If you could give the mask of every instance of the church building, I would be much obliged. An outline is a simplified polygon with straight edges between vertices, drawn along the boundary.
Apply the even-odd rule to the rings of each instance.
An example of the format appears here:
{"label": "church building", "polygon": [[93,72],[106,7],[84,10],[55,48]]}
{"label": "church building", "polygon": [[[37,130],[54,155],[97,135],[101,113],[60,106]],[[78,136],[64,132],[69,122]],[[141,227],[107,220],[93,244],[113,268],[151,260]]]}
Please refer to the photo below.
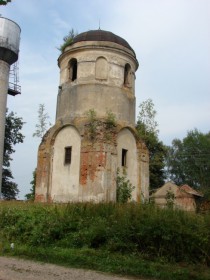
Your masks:
{"label": "church building", "polygon": [[139,138],[135,129],[135,73],[138,67],[138,62],[134,51],[126,40],[110,32],[98,29],[85,32],[77,35],[61,54],[58,59],[58,65],[60,69],[60,83],[58,89],[56,117],[56,122],[48,131],[43,138],[39,147],[35,194],[35,200],[42,202],[111,202],[116,202],[116,186],[117,176],[125,176],[134,187],[131,200],[138,202],[149,198],[149,153],[143,141]]}

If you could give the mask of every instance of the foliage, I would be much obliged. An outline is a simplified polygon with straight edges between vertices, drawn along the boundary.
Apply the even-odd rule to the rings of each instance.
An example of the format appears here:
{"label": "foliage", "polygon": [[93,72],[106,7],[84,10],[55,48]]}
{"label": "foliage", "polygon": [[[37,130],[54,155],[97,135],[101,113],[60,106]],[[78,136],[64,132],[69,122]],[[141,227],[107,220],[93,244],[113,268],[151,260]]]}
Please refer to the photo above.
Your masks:
{"label": "foliage", "polygon": [[64,37],[63,40],[64,42],[63,43],[59,48],[60,51],[63,52],[67,46],[71,45],[73,43],[73,39],[78,35],[78,33],[74,31],[73,27],[69,32],[69,34]]}
{"label": "foliage", "polygon": [[0,0],[0,5],[6,5],[10,2],[12,1],[10,0]]}
{"label": "foliage", "polygon": [[51,124],[48,121],[49,117],[48,113],[45,112],[45,105],[43,104],[39,104],[38,115],[38,122],[35,127],[36,127],[36,131],[33,133],[33,137],[43,138],[44,135]]}
{"label": "foliage", "polygon": [[187,184],[194,188],[201,190],[205,193],[209,193],[210,187],[210,133],[205,134],[200,132],[196,129],[195,129],[188,132],[186,137],[182,140],[174,139],[171,147],[168,147],[168,153],[166,162],[168,175],[169,179],[174,181],[178,185]]}
{"label": "foliage", "polygon": [[19,143],[23,143],[24,136],[21,132],[24,123],[22,119],[22,118],[15,116],[17,115],[13,112],[8,113],[8,111],[7,110],[6,117],[5,130],[4,151],[3,165],[2,182],[2,194],[3,198],[8,199],[15,199],[18,193],[19,193],[18,186],[17,184],[12,181],[13,177],[12,173],[10,169],[10,164],[12,160],[12,159],[11,155],[15,152],[14,145],[18,144]]}
{"label": "foliage", "polygon": [[173,192],[168,190],[166,194],[166,201],[167,207],[172,208],[173,208],[174,205],[175,195]]}
{"label": "foliage", "polygon": [[96,135],[97,123],[96,113],[94,109],[90,109],[86,114],[87,114],[89,121],[89,129],[90,137],[92,140],[95,139]]}
{"label": "foliage", "polygon": [[97,120],[96,115],[96,113],[94,109],[90,109],[87,113],[87,117],[88,116],[90,121],[93,122]]}
{"label": "foliage", "polygon": [[158,125],[156,121],[155,122],[155,117],[157,113],[155,109],[154,108],[154,104],[152,100],[153,99],[147,99],[140,104],[139,108],[140,110],[138,116],[139,125],[139,129],[141,129],[142,134],[145,135],[151,133],[157,135],[158,133],[158,128],[157,130]]}
{"label": "foliage", "polygon": [[[200,264],[210,265],[210,220],[209,215],[203,216],[176,210],[166,209],[162,209],[149,204],[141,205],[132,203],[124,204],[91,204],[91,203],[60,205],[35,204],[34,203],[0,203],[0,236],[5,244],[15,243],[15,247],[18,251],[18,246],[27,246],[28,252],[32,256],[38,251],[42,249],[46,253],[53,249],[50,254],[56,256],[60,251],[60,258],[67,261],[69,257],[67,253],[74,249],[84,250],[93,256],[88,260],[90,265],[94,255],[100,252],[111,258],[110,264],[114,256],[119,256],[120,262],[112,264],[115,268],[122,267],[122,259],[132,257],[144,261],[168,263],[166,262],[173,262],[172,267],[176,266],[176,263],[195,263],[197,268]],[[122,269],[117,272],[123,273]],[[172,278],[162,278],[165,279],[174,279]],[[124,273],[127,273],[128,267]]]}
{"label": "foliage", "polygon": [[111,128],[116,126],[116,116],[111,110],[107,110],[106,115],[106,123],[107,129]]}
{"label": "foliage", "polygon": [[162,142],[158,138],[157,122],[155,120],[156,113],[153,102],[150,98],[142,103],[139,107],[140,111],[138,115],[138,119],[136,128],[139,136],[145,143],[149,151],[149,161],[150,183],[150,189],[155,189],[160,187],[164,184],[165,176],[165,164],[166,148]]}
{"label": "foliage", "polygon": [[27,200],[34,200],[35,196],[35,192],[36,180],[36,168],[33,172],[33,178],[31,182],[30,181],[31,186],[30,193],[26,194],[25,197]]}
{"label": "foliage", "polygon": [[8,199],[8,200],[12,199],[16,199],[17,196],[19,192],[18,185],[14,182],[11,180],[14,179],[11,170],[8,168],[3,168],[2,177],[2,196],[4,199]]}
{"label": "foliage", "polygon": [[116,188],[117,189],[116,194],[116,198],[117,202],[121,203],[125,203],[129,201],[130,200],[132,196],[132,192],[135,188],[136,187],[132,186],[131,182],[127,179],[125,174],[121,176],[120,176],[119,172],[119,168],[117,171]]}

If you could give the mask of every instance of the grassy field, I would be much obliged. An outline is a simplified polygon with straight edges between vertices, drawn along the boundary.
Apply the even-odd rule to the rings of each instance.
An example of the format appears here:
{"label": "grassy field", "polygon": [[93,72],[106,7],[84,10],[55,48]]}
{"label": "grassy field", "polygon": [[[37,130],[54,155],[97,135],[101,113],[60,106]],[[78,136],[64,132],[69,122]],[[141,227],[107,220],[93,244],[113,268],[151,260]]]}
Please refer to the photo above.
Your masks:
{"label": "grassy field", "polygon": [[[11,202],[0,202],[0,254],[18,256],[72,267],[87,268],[124,275],[140,276],[157,279],[183,280],[188,279],[206,280],[210,278],[210,215],[200,215],[167,209],[161,210],[153,205],[123,204],[79,204],[57,205]],[[14,249],[11,249],[11,243],[14,243]]]}

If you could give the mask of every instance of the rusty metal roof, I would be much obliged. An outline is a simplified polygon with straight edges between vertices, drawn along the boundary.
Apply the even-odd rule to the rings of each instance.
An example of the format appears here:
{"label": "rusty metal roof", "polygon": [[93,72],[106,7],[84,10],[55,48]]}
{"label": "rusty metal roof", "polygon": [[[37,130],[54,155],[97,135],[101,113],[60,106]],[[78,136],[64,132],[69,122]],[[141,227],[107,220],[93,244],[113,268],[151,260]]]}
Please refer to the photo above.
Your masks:
{"label": "rusty metal roof", "polygon": [[181,191],[183,191],[189,194],[201,197],[203,197],[203,194],[200,193],[195,190],[188,185],[186,184],[184,185],[183,185],[179,187]]}
{"label": "rusty metal roof", "polygon": [[134,52],[130,45],[129,45],[127,41],[111,32],[102,30],[98,29],[100,30],[92,30],[78,34],[73,40],[73,43],[75,43],[83,41],[107,41],[116,43],[129,49],[133,51]]}

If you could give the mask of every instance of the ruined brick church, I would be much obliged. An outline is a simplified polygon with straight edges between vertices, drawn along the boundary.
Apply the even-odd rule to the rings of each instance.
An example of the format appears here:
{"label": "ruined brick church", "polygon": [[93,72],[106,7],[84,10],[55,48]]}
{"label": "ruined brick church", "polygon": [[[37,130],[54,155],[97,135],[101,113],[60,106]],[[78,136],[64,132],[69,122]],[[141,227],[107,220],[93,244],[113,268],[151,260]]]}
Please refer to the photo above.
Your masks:
{"label": "ruined brick church", "polygon": [[43,202],[105,202],[116,201],[116,183],[117,173],[125,175],[134,187],[132,194],[132,200],[139,202],[149,197],[149,157],[147,148],[137,135],[135,128],[135,73],[138,67],[138,63],[135,53],[126,40],[110,32],[99,29],[85,32],[78,35],[74,38],[71,44],[66,47],[58,59],[58,65],[60,69],[60,84],[58,88],[56,122],[45,135],[39,147],[35,194],[35,200]]}

